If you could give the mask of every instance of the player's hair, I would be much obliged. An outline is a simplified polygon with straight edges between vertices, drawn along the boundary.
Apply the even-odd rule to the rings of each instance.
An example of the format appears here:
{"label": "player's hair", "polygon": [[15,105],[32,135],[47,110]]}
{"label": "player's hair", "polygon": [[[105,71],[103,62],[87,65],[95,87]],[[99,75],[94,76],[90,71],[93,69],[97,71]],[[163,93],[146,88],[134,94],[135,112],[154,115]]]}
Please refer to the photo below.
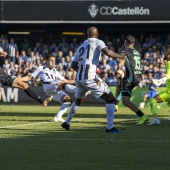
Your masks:
{"label": "player's hair", "polygon": [[52,57],[57,58],[55,56],[51,54],[47,54],[45,57],[47,61],[50,57]]}
{"label": "player's hair", "polygon": [[127,44],[131,44],[135,43],[135,38],[131,35],[127,35],[125,39],[127,43]]}

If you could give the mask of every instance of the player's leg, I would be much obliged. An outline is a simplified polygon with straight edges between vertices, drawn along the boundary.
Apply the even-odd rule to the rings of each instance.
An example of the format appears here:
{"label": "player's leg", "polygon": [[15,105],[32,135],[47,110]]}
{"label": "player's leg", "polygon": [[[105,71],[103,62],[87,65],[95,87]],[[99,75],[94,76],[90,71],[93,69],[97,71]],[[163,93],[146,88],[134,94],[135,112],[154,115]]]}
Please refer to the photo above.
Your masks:
{"label": "player's leg", "polygon": [[123,82],[122,85],[122,102],[125,106],[129,108],[134,112],[136,113],[136,115],[140,117],[140,121],[136,124],[143,124],[149,120],[148,116],[147,116],[140,110],[139,109],[134,103],[130,101],[131,95],[132,95],[132,91],[134,87],[133,88],[133,84],[126,84],[126,82]]}
{"label": "player's leg", "polygon": [[2,83],[0,81],[0,102],[2,98]]}
{"label": "player's leg", "polygon": [[66,91],[71,93],[75,93],[76,87],[76,86],[69,84],[64,83],[61,85],[63,90],[67,90]]}
{"label": "player's leg", "polygon": [[[68,91],[66,92],[75,93],[76,89],[76,86],[69,84],[63,83],[62,85],[62,89]],[[81,104],[82,105],[86,99],[87,96],[93,93],[90,92],[92,91],[87,91],[84,96],[81,100],[80,102]]]}
{"label": "player's leg", "polygon": [[106,132],[116,133],[120,133],[124,132],[115,128],[113,123],[114,121],[114,108],[116,100],[107,84],[99,77],[96,77],[94,80],[88,81],[86,83],[88,90],[90,90],[97,99],[100,98],[104,100],[105,100],[106,104],[105,108],[106,110],[106,121],[107,119],[106,128]]}
{"label": "player's leg", "polygon": [[11,76],[12,83],[12,87],[17,88],[24,90],[27,94],[29,96],[34,99],[40,103],[44,106],[48,106],[46,105],[52,100],[52,96],[49,97],[44,99],[45,98],[43,98],[38,94],[26,83],[21,80],[21,79],[14,76]]}
{"label": "player's leg", "polygon": [[147,98],[151,98],[150,97],[149,93],[146,93],[143,97],[143,102],[141,102],[139,107],[142,108],[146,107],[145,106],[145,105]]}
{"label": "player's leg", "polygon": [[87,89],[79,82],[77,82],[76,85],[76,89],[75,93],[76,101],[73,102],[71,106],[70,110],[64,123],[61,124],[62,127],[67,130],[70,130],[70,126],[72,118],[74,117],[78,109],[78,108],[81,104],[81,100],[84,96],[87,91]]}
{"label": "player's leg", "polygon": [[116,88],[115,96],[116,100],[115,107],[115,112],[118,111],[118,106],[119,102],[121,99],[121,79],[117,79]]}
{"label": "player's leg", "polygon": [[67,111],[69,106],[71,105],[72,101],[70,97],[64,92],[60,90],[61,91],[59,91],[55,94],[53,96],[53,100],[56,101],[57,101],[61,103],[61,105],[55,117],[54,116],[54,121],[57,122],[61,121],[62,122],[66,121],[61,117],[67,112],[65,111]]}
{"label": "player's leg", "polygon": [[158,125],[160,124],[160,120],[158,118],[158,110],[157,103],[161,103],[163,102],[167,103],[169,101],[169,97],[168,92],[166,89],[165,91],[163,91],[159,93],[153,98],[150,99],[150,109],[153,116],[154,117],[152,121],[148,124],[146,125]]}

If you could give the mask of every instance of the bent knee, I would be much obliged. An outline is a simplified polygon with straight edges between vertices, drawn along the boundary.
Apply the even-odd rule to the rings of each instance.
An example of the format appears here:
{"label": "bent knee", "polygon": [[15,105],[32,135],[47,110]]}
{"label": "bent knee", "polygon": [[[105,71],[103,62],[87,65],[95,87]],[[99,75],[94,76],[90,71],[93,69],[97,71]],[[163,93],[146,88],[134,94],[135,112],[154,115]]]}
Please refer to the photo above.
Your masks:
{"label": "bent knee", "polygon": [[117,101],[111,92],[109,94],[105,93],[99,98],[101,98],[107,102],[105,103],[112,104],[110,103],[115,103]]}
{"label": "bent knee", "polygon": [[78,106],[80,106],[84,103],[80,101],[83,99],[79,99],[77,98],[75,102],[75,104]]}
{"label": "bent knee", "polygon": [[62,96],[62,98],[60,99],[62,103],[67,103],[71,105],[72,104],[72,100],[67,94],[66,96]]}

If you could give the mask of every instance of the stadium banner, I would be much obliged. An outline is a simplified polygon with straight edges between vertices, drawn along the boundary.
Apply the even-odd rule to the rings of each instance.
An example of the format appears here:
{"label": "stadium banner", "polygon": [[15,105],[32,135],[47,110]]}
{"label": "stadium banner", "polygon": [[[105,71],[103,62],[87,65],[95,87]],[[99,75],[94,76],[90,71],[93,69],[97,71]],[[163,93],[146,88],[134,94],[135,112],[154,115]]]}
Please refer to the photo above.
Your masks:
{"label": "stadium banner", "polygon": [[[23,90],[15,88],[8,87],[4,86],[2,89],[2,93],[1,102],[0,100],[1,105],[22,105],[39,105],[39,103],[33,99],[28,96]],[[143,96],[147,91],[149,89],[145,88],[140,88],[136,87],[138,88],[134,88],[132,98],[131,96],[131,101],[135,103],[138,107],[142,100]],[[88,95],[84,104],[85,105],[93,106],[101,105],[99,106],[104,106],[105,104],[104,100],[100,99],[97,100],[93,95]],[[46,96],[43,90],[42,86],[32,86],[33,90],[34,90],[43,97],[47,97]],[[53,105],[60,106],[60,104],[61,103],[52,101],[49,105]],[[110,87],[110,88],[113,94],[115,94],[116,88],[115,86]],[[73,94],[66,92],[72,99],[73,100],[75,100],[74,94]],[[157,88],[158,92],[165,90],[164,86],[160,88]],[[160,104],[160,107],[167,107],[165,103],[161,103],[163,104]],[[121,107],[123,106],[121,101],[120,100],[119,106]],[[145,106],[145,107],[149,107],[149,106],[148,102]]]}
{"label": "stadium banner", "polygon": [[[16,105],[14,104],[19,105],[21,104],[26,105],[39,105],[39,103],[33,99],[28,96],[23,90],[15,88],[11,88],[11,87],[4,86],[2,89],[2,94],[0,103],[2,104],[0,105]],[[96,100],[97,99],[93,97],[95,96],[90,95],[88,96],[87,97],[87,101],[86,99],[85,105],[98,105],[105,104],[103,100],[102,99]],[[41,86],[31,86],[31,87],[36,93],[45,98],[46,97],[47,97],[43,90],[43,87]],[[56,105],[60,106],[60,103],[58,102],[53,101],[49,103],[51,104],[49,105]],[[73,99],[71,100],[75,100],[75,98],[74,94],[67,92],[66,93]]]}
{"label": "stadium banner", "polygon": [[35,0],[27,1],[29,0],[2,0],[0,5],[1,7],[0,19],[1,19],[0,23],[170,23],[170,18],[169,11],[170,1],[151,0],[149,1],[144,0],[138,1],[93,1],[63,1],[45,0],[41,1]]}
{"label": "stadium banner", "polygon": [[[135,87],[133,90],[132,94],[131,101],[139,107],[139,105],[142,101],[143,103],[143,97],[146,92],[148,92],[148,88],[147,87],[143,88]],[[169,108],[165,103],[162,103],[158,104],[158,107],[161,108]],[[158,93],[166,89],[165,87],[158,87],[157,90]],[[149,108],[150,107],[149,100],[148,98],[145,105],[145,108]],[[110,87],[112,93],[115,95],[116,89],[116,87]],[[119,107],[123,107],[121,106],[125,107],[122,103],[120,99],[119,106]]]}

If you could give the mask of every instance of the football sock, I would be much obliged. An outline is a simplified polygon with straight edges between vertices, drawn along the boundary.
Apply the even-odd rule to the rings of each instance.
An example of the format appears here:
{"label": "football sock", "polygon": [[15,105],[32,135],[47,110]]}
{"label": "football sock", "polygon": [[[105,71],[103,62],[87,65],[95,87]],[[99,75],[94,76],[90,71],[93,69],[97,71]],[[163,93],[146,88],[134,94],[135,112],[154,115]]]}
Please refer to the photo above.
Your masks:
{"label": "football sock", "polygon": [[135,113],[140,117],[142,117],[144,115],[142,111],[140,110],[139,110]]}
{"label": "football sock", "polygon": [[62,117],[63,115],[67,110],[70,105],[71,104],[65,103],[63,103],[60,107],[60,108],[56,116],[58,117]]}
{"label": "football sock", "polygon": [[27,94],[29,96],[37,101],[42,104],[43,103],[43,99],[30,87],[29,87],[25,90],[24,90]]}
{"label": "football sock", "polygon": [[66,83],[65,88],[66,91],[71,93],[75,93],[75,91],[76,87],[73,85],[67,84]]}
{"label": "football sock", "polygon": [[151,112],[153,115],[158,114],[157,101],[153,98],[151,98],[150,101],[150,108]]}
{"label": "football sock", "polygon": [[106,128],[108,129],[112,129],[113,127],[114,113],[114,106],[116,105],[112,104],[106,104],[106,113],[107,123]]}
{"label": "football sock", "polygon": [[76,112],[78,109],[78,107],[75,103],[74,101],[71,106],[70,110],[66,119],[66,123],[69,125],[71,122],[72,117],[73,118],[76,113]]}

